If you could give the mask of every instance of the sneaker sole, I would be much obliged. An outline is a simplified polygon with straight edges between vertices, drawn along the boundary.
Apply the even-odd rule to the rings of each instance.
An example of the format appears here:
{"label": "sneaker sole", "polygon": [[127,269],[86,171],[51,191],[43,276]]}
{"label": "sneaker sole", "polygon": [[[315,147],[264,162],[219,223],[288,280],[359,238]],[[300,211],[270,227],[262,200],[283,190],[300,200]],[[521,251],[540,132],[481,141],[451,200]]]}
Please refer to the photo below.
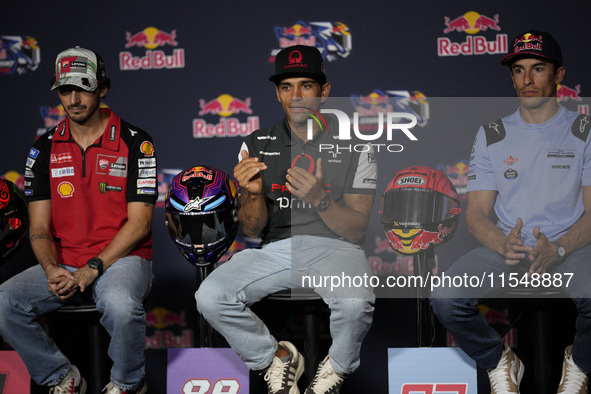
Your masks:
{"label": "sneaker sole", "polygon": [[524,372],[525,368],[523,363],[520,359],[519,362],[519,369],[517,377],[517,387],[519,390],[520,383],[524,374]]}
{"label": "sneaker sole", "polygon": [[294,386],[290,389],[289,394],[300,394],[300,391],[297,385],[298,382],[304,370],[304,357],[300,354],[298,352],[298,356],[300,360],[300,361],[296,370],[295,375],[294,382]]}

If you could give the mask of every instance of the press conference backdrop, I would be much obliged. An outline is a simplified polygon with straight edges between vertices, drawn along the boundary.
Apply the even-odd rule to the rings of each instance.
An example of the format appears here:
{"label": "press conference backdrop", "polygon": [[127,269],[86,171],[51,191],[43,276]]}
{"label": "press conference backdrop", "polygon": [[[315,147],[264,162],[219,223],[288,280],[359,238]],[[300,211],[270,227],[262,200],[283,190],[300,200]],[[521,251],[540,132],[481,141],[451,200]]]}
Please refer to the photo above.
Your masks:
{"label": "press conference backdrop", "polygon": [[[417,164],[444,170],[459,191],[465,209],[465,189],[471,145],[479,125],[488,123],[515,110],[515,106],[504,107],[501,113],[488,110],[488,98],[515,97],[508,69],[499,64],[513,36],[530,28],[551,32],[561,44],[567,73],[559,89],[560,103],[578,112],[589,113],[586,88],[591,90],[589,33],[585,29],[591,9],[590,2],[566,0],[559,4],[546,0],[533,3],[443,1],[355,1],[245,2],[224,0],[195,2],[173,1],[106,1],[82,4],[38,2],[3,4],[0,31],[0,174],[23,187],[25,158],[34,140],[66,116],[56,93],[49,90],[55,57],[63,49],[78,45],[93,49],[103,56],[113,86],[103,102],[124,119],[153,135],[159,166],[159,202],[153,223],[155,277],[153,291],[146,305],[148,316],[147,348],[149,384],[156,392],[164,392],[167,348],[198,347],[197,316],[193,294],[197,286],[196,271],[178,252],[166,232],[162,204],[169,179],[181,170],[202,163],[232,172],[243,136],[284,117],[271,82],[274,56],[282,48],[297,43],[320,48],[332,86],[331,96],[350,99],[352,111],[361,111],[375,105],[417,115],[420,124],[411,129],[418,141],[412,141],[400,131],[387,141],[385,133],[380,140],[378,194],[364,245],[375,275],[413,275],[412,258],[394,254],[379,223],[379,197],[397,170]],[[365,343],[360,370],[352,376],[345,392],[387,392],[386,348],[416,346],[414,306],[412,299],[378,299],[374,325]],[[439,270],[450,265],[459,256],[477,245],[466,230],[463,215],[453,240],[435,250]],[[28,245],[2,268],[3,280],[35,263]],[[228,255],[255,243],[240,235]],[[503,309],[494,316],[509,319]],[[443,336],[441,347],[453,341]]]}

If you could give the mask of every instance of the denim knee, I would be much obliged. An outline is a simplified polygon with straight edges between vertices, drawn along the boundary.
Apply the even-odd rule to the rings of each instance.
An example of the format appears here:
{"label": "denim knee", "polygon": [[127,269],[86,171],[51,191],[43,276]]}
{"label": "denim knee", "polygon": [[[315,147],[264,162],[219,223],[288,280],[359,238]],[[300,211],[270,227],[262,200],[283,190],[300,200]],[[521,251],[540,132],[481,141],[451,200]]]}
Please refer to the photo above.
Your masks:
{"label": "denim knee", "polygon": [[225,297],[225,294],[222,289],[224,287],[210,276],[206,280],[202,282],[195,294],[196,304],[197,309],[206,319],[211,316],[219,314],[219,305]]}
{"label": "denim knee", "polygon": [[439,320],[443,322],[451,320],[455,317],[458,317],[467,315],[471,315],[478,310],[477,302],[475,299],[467,298],[431,298],[430,301],[432,308]]}

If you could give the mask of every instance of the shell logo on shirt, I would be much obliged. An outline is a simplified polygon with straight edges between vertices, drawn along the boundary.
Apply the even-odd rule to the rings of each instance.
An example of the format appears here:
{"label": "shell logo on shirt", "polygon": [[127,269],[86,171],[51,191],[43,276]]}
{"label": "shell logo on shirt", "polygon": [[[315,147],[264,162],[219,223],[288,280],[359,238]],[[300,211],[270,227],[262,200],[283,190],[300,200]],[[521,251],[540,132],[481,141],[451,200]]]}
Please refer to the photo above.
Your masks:
{"label": "shell logo on shirt", "polygon": [[149,157],[154,155],[154,148],[152,144],[148,141],[144,141],[141,145],[140,149],[143,154],[144,152],[144,155]]}
{"label": "shell logo on shirt", "polygon": [[58,186],[58,192],[61,197],[64,198],[72,197],[74,192],[74,187],[72,183],[65,181],[67,182],[61,182]]}

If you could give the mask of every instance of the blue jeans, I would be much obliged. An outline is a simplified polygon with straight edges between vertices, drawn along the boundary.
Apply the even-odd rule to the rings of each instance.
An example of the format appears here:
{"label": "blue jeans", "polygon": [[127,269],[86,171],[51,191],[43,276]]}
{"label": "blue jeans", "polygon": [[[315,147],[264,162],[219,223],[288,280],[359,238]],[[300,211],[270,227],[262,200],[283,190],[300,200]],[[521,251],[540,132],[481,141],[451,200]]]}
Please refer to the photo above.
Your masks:
{"label": "blue jeans", "polygon": [[[259,249],[248,249],[235,254],[231,259],[214,270],[203,282],[196,293],[197,308],[214,329],[224,336],[232,348],[252,370],[262,370],[270,365],[278,348],[277,340],[272,337],[266,325],[251,311],[250,306],[267,296],[282,290],[301,287],[303,276],[312,276],[317,279],[335,276],[361,277],[371,271],[362,248],[345,241],[313,236],[295,236],[268,244]],[[361,344],[371,325],[373,314],[375,297],[371,288],[348,286],[341,286],[337,289],[318,285],[313,290],[319,294],[330,308],[330,331],[333,341],[329,351],[332,365],[336,372],[344,374],[353,372],[359,367]]]}
{"label": "blue jeans", "polygon": [[[98,311],[102,314],[100,321],[111,337],[108,353],[114,364],[111,373],[111,380],[123,389],[131,389],[138,385],[145,376],[145,360],[144,356],[146,323],[143,302],[149,293],[153,276],[151,261],[135,256],[128,256],[117,261],[104,272],[87,291],[91,291]],[[70,368],[70,362],[47,335],[36,318],[68,304],[71,300],[62,300],[48,290],[47,277],[39,264],[16,275],[0,285],[0,335],[17,351],[24,362],[33,380],[39,385],[56,385],[64,378]],[[73,272],[72,267],[61,266]]]}
{"label": "blue jeans", "polygon": [[[486,247],[480,247],[463,256],[444,273],[449,277],[470,276],[482,277],[482,273],[492,274],[495,279],[491,285],[490,280],[484,280],[484,285],[477,287],[467,287],[451,286],[435,288],[432,293],[431,304],[438,319],[454,338],[465,353],[475,360],[480,368],[487,369],[496,367],[504,349],[504,345],[498,333],[489,326],[477,306],[482,299],[498,296],[502,296],[503,291],[509,289],[507,278],[514,271],[519,279],[528,270],[530,263],[528,259],[513,267],[505,264],[505,258],[496,252]],[[562,264],[551,267],[551,273],[561,274],[565,284],[568,277],[564,274],[573,274],[568,287],[562,286],[561,291],[573,299],[578,312],[576,325],[577,333],[574,340],[572,351],[574,361],[585,373],[591,371],[591,285],[591,244],[570,254]],[[505,283],[502,288],[498,274],[505,274]]]}

